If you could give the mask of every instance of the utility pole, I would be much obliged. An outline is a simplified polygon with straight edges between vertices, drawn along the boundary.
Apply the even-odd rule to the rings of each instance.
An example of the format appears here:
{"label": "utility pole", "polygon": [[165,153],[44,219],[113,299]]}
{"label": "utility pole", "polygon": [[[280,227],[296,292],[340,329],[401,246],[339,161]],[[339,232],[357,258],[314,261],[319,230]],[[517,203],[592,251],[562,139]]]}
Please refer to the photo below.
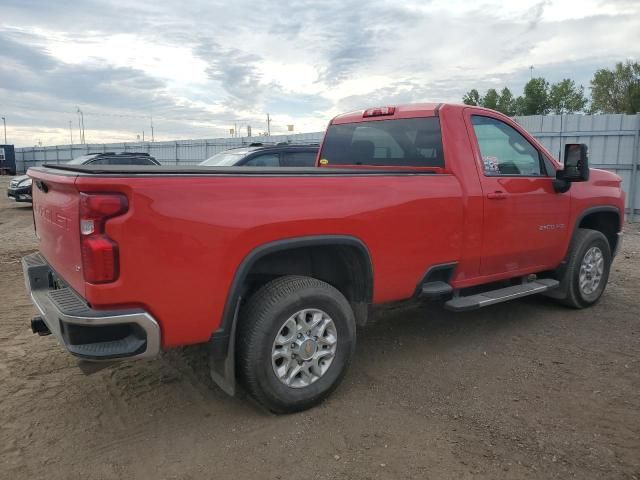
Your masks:
{"label": "utility pole", "polygon": [[142,140],[144,143],[145,139],[145,133],[143,129],[142,134]]}
{"label": "utility pole", "polygon": [[7,144],[6,127],[6,119],[4,116],[2,117],[4,128],[4,144]]}
{"label": "utility pole", "polygon": [[150,119],[151,135],[151,142],[154,142],[154,131],[153,118],[151,115]]}
{"label": "utility pole", "polygon": [[73,141],[72,126],[72,122],[73,121],[69,120],[69,124],[70,138],[70,145],[73,145]]}
{"label": "utility pole", "polygon": [[267,136],[271,136],[271,134],[270,125],[271,121],[269,113],[267,113]]}
{"label": "utility pole", "polygon": [[530,79],[533,79],[533,74],[534,66],[532,65],[529,67],[530,71]]}
{"label": "utility pole", "polygon": [[83,117],[83,113],[77,105],[77,112],[79,116],[78,122],[79,120],[80,139],[80,143],[84,144],[86,143],[85,138],[84,121]]}

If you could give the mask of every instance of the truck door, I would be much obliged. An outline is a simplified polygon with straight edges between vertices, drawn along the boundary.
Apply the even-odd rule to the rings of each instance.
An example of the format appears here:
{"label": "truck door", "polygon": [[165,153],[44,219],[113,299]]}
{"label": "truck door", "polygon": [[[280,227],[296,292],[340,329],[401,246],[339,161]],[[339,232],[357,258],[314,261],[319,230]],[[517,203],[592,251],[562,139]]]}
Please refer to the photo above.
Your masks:
{"label": "truck door", "polygon": [[471,111],[467,117],[475,139],[474,146],[476,159],[478,163],[484,199],[483,243],[481,259],[481,274],[489,276],[512,272],[517,275],[523,271],[532,272],[557,267],[565,253],[562,248],[565,243],[569,230],[568,225],[570,197],[568,193],[556,193],[553,187],[555,172],[552,162],[513,124],[492,116],[487,111]]}

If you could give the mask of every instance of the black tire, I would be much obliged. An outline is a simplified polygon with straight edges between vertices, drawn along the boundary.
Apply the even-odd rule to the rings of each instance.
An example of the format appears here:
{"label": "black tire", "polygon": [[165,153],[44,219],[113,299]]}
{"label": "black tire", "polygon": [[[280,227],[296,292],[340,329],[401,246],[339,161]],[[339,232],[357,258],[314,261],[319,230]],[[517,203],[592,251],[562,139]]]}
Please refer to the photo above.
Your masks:
{"label": "black tire", "polygon": [[[600,298],[606,287],[608,280],[612,259],[610,246],[606,237],[599,231],[588,229],[578,229],[575,235],[571,245],[567,261],[566,269],[561,280],[561,287],[564,291],[563,297],[559,301],[567,306],[579,309],[588,307],[596,303]],[[587,253],[592,247],[596,247],[602,252],[603,262],[603,272],[599,283],[596,289],[592,292],[587,294],[580,287],[580,269],[584,258]]]}
{"label": "black tire", "polygon": [[[299,276],[284,276],[276,279],[266,284],[250,297],[240,313],[237,340],[237,361],[239,378],[251,396],[273,413],[290,413],[305,410],[322,402],[338,385],[344,376],[351,361],[355,349],[356,327],[354,315],[347,299],[336,289],[330,285],[314,278]],[[293,388],[284,384],[277,376],[272,365],[271,356],[274,341],[284,322],[298,311],[306,308],[315,308],[326,312],[334,322],[337,333],[337,345],[332,362],[324,374],[310,385],[300,388]]]}

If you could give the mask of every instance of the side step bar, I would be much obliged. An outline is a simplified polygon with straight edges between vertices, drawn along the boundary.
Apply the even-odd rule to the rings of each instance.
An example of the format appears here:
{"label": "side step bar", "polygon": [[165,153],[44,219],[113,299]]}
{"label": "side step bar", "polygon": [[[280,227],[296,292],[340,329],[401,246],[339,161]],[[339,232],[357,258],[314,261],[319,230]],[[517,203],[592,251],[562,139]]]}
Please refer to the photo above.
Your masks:
{"label": "side step bar", "polygon": [[539,280],[489,291],[473,295],[455,297],[448,301],[444,304],[446,309],[458,312],[472,310],[526,296],[545,292],[559,286],[559,281],[552,279],[539,279]]}

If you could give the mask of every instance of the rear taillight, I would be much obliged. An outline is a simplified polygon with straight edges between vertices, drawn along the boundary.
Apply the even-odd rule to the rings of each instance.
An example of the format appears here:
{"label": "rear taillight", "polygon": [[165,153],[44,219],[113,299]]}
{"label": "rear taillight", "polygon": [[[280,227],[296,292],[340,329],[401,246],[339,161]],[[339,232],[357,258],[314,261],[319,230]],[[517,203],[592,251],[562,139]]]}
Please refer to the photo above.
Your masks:
{"label": "rear taillight", "polygon": [[105,283],[114,281],[118,278],[119,269],[118,246],[116,242],[109,238],[105,231],[105,224],[108,219],[124,214],[128,209],[128,202],[125,195],[118,193],[80,193],[80,236],[83,268],[85,281],[91,283]]}

